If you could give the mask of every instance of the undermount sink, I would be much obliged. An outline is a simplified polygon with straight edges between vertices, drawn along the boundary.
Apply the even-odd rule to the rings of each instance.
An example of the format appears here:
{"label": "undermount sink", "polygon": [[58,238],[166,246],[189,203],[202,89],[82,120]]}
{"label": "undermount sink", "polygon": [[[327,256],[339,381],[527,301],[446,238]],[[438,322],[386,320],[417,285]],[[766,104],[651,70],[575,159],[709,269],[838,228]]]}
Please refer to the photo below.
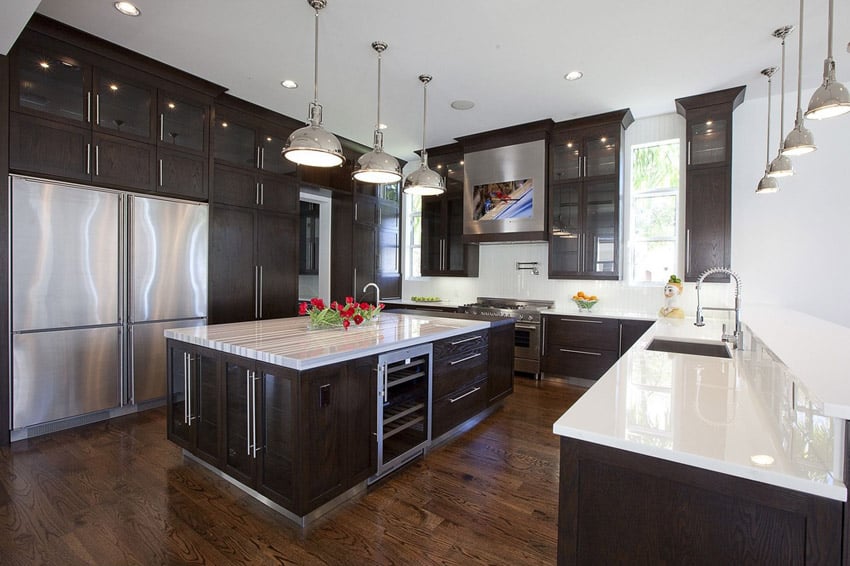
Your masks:
{"label": "undermount sink", "polygon": [[686,354],[715,357],[731,359],[732,356],[727,344],[713,343],[684,342],[682,341],[661,339],[657,338],[651,341],[645,350],[660,351],[674,353]]}

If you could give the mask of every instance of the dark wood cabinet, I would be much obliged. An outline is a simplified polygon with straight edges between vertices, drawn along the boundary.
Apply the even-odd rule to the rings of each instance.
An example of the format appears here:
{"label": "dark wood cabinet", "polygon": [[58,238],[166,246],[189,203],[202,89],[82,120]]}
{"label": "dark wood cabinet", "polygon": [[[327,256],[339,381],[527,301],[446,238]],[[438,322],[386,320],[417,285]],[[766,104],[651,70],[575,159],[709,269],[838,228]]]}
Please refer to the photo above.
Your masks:
{"label": "dark wood cabinet", "polygon": [[619,279],[621,262],[621,219],[620,200],[622,192],[622,144],[624,131],[634,119],[628,109],[559,123],[552,130],[549,149],[549,278]]}
{"label": "dark wood cabinet", "polygon": [[217,356],[206,349],[168,339],[167,344],[168,406],[168,422],[167,426],[169,439],[213,465],[219,465],[222,457],[221,436],[223,430],[222,407],[223,396],[222,382]]}
{"label": "dark wood cabinet", "polygon": [[[13,70],[10,82],[12,97],[12,119],[20,138],[15,138],[10,150],[11,170],[135,191],[152,192],[201,200],[207,199],[207,132],[211,97],[173,83],[141,69],[149,63],[131,64],[119,49],[98,44],[94,51],[89,36],[74,37],[84,48],[28,28],[12,51]],[[67,39],[69,33],[51,29]]]}
{"label": "dark wood cabinet", "polygon": [[485,409],[488,403],[488,355],[489,331],[479,331],[439,341],[433,344],[432,383],[432,438],[437,439]]}
{"label": "dark wood cabinet", "polygon": [[169,380],[168,433],[169,439],[216,467],[240,483],[284,508],[295,516],[302,517],[371,476],[376,472],[375,457],[376,357],[369,357],[301,372],[237,356],[169,340]]}
{"label": "dark wood cabinet", "polygon": [[431,197],[422,197],[421,226],[421,275],[428,276],[478,277],[478,267],[479,247],[477,243],[463,243],[463,204],[464,176],[463,153],[458,143],[429,150],[429,165],[444,177],[446,185],[446,191],[443,195]]}
{"label": "dark wood cabinet", "polygon": [[619,320],[620,329],[619,350],[619,356],[621,356],[637,342],[637,341],[655,322],[651,320]]}
{"label": "dark wood cabinet", "polygon": [[241,207],[214,205],[211,209],[209,255],[209,319],[212,324],[258,319],[280,318],[297,315],[297,276],[298,216]]}
{"label": "dark wood cabinet", "polygon": [[489,334],[488,357],[487,405],[491,405],[503,399],[513,393],[515,331],[514,324],[506,324],[492,327]]}
{"label": "dark wood cabinet", "polygon": [[544,347],[541,367],[544,372],[563,376],[595,380],[602,376],[619,357],[619,320],[612,319],[578,316],[544,315],[543,319]]}
{"label": "dark wood cabinet", "polygon": [[[702,272],[713,267],[731,267],[731,196],[732,118],[733,111],[744,99],[745,87],[736,87],[720,91],[678,99],[676,103],[678,112],[686,119],[687,137],[687,165],[685,185],[685,281],[696,281]],[[706,281],[729,281],[727,274],[716,274],[709,277]]]}
{"label": "dark wood cabinet", "polygon": [[[562,565],[587,564],[842,564],[842,502],[627,451],[565,437],[560,439],[560,472],[557,564]],[[610,508],[617,512],[599,512]]]}
{"label": "dark wood cabinet", "polygon": [[376,300],[374,288],[363,291],[365,285],[373,281],[380,286],[382,299],[401,298],[401,264],[400,201],[400,187],[398,183],[389,185],[369,185],[355,182],[355,187],[353,195],[353,246],[352,255],[354,288],[352,295],[360,300],[372,302]]}

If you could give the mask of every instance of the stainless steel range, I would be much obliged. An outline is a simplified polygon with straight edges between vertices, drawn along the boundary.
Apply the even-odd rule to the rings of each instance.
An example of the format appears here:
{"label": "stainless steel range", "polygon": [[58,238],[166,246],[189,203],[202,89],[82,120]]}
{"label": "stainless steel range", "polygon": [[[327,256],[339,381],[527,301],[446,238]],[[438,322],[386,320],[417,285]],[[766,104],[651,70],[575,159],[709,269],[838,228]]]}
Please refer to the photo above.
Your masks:
{"label": "stainless steel range", "polygon": [[530,300],[484,297],[478,297],[476,303],[467,304],[461,307],[462,312],[484,316],[489,316],[501,318],[513,318],[515,322],[515,354],[514,371],[534,374],[535,378],[539,378],[540,374],[542,311],[553,308],[555,301],[539,300]]}

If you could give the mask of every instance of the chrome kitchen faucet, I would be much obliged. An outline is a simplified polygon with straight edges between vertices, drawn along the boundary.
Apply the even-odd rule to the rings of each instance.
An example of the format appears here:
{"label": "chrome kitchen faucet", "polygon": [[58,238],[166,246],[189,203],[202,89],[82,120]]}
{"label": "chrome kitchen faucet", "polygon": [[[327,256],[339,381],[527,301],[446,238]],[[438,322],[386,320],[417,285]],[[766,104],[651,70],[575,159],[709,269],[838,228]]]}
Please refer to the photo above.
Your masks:
{"label": "chrome kitchen faucet", "polygon": [[[380,289],[378,285],[374,282],[370,282],[365,285],[362,291],[364,294],[369,287],[374,287],[376,291],[376,306],[380,306]],[[379,312],[378,314],[373,317],[376,318],[379,316]]]}
{"label": "chrome kitchen faucet", "polygon": [[[726,324],[724,324],[721,339],[731,344],[733,348],[743,348],[743,333],[741,327],[741,283],[740,276],[735,272],[723,267],[714,267],[703,272],[699,277],[696,283],[697,302],[695,326],[701,327],[705,325],[703,314],[703,310],[734,311],[735,315],[735,329],[732,335],[726,332]],[[722,307],[705,307],[701,306],[700,297],[700,289],[703,282],[706,277],[716,273],[725,273],[734,278],[736,286],[735,289],[734,308]]]}

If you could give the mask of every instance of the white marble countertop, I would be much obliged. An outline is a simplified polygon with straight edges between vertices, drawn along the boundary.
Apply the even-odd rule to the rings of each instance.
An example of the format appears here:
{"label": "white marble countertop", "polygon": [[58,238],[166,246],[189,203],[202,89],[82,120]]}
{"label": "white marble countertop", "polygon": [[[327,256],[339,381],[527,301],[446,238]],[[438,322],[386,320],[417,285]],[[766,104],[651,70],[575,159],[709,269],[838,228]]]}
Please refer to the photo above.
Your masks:
{"label": "white marble countertop", "polygon": [[661,319],[595,384],[553,424],[555,434],[582,440],[842,501],[847,501],[847,490],[842,480],[843,460],[843,420],[825,414],[823,402],[758,340],[750,336],[746,350],[735,350],[732,359],[725,359],[645,350],[654,337],[719,344],[720,323],[710,322],[703,328],[694,327],[692,320],[673,320]]}
{"label": "white marble countertop", "polygon": [[307,330],[308,318],[304,317],[264,320],[227,324],[171,329],[164,331],[165,337],[297,370],[304,370],[429,342],[488,328],[490,322],[387,313],[382,313],[377,321],[361,326],[353,326],[348,329]]}

